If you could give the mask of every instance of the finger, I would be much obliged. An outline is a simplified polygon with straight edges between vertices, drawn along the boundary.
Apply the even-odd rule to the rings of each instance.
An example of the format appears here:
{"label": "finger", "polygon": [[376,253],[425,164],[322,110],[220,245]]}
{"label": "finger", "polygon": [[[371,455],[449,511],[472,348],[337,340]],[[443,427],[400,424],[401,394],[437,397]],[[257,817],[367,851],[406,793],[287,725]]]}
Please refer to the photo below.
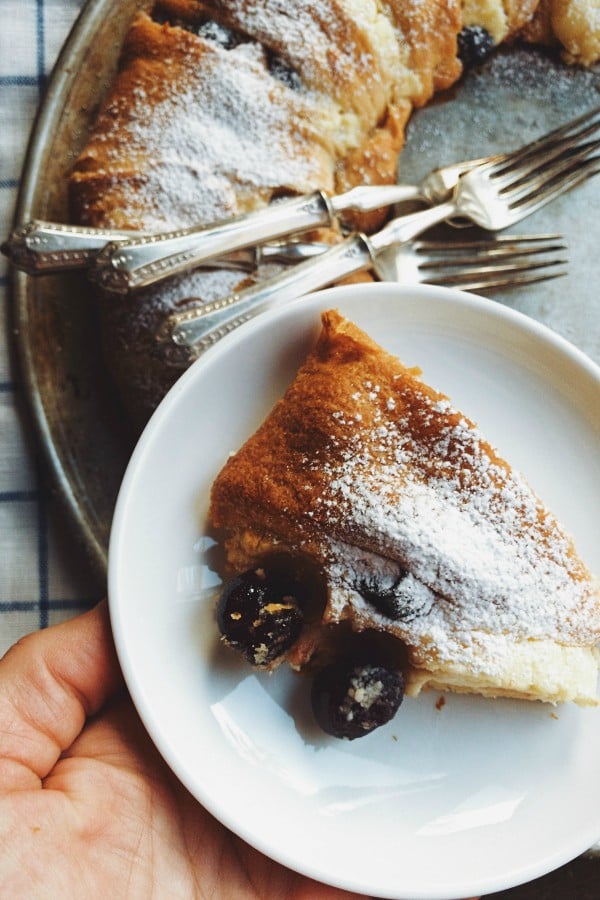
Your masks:
{"label": "finger", "polygon": [[73,780],[73,773],[78,770],[69,764],[71,759],[83,760],[87,759],[105,763],[115,769],[154,783],[169,777],[166,764],[149,737],[127,692],[122,692],[104,706],[101,714],[88,721],[85,728],[62,754],[49,776],[44,779],[44,787],[69,793]]}
{"label": "finger", "polygon": [[81,730],[87,717],[94,714],[121,687],[122,679],[111,636],[107,607],[105,600],[94,609],[67,622],[29,635],[17,643],[0,662],[0,790],[16,790],[38,786],[54,765],[62,752],[69,747]]}

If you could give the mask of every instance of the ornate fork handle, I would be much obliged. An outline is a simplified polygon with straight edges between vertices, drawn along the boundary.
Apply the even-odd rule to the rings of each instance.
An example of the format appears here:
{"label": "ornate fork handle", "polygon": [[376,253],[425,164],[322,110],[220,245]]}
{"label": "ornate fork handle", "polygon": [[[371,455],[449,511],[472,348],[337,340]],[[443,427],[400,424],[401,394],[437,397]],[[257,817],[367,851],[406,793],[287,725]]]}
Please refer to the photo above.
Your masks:
{"label": "ornate fork handle", "polygon": [[85,267],[91,262],[108,242],[117,242],[130,238],[133,232],[116,229],[89,228],[34,219],[14,231],[1,249],[11,260],[16,267],[32,275],[52,273]]}
{"label": "ornate fork handle", "polygon": [[[169,318],[157,335],[157,341],[164,343],[173,342],[189,349],[192,357],[200,354],[225,335],[266,309],[297,295],[294,289],[299,268],[305,268],[302,264],[267,283],[263,287],[249,289],[177,314],[175,330]],[[371,257],[368,240],[364,235],[358,234],[334,246],[321,255],[322,264],[313,269],[309,267],[302,278],[302,285],[308,291],[369,266]],[[282,284],[288,286],[288,290],[282,290]],[[313,285],[311,275],[313,271],[315,277]],[[203,314],[198,315],[199,308]]]}
{"label": "ornate fork handle", "polygon": [[89,274],[107,290],[123,293],[150,285],[176,274],[240,250],[318,227],[331,225],[344,210],[367,212],[403,201],[421,198],[419,188],[408,185],[361,185],[338,195],[330,195],[320,190],[301,196],[275,202],[259,210],[210,226],[191,227],[166,233],[131,239],[114,245],[108,245],[96,259]]}
{"label": "ornate fork handle", "polygon": [[201,263],[253,245],[260,244],[271,238],[325,224],[331,222],[331,212],[328,199],[321,191],[308,196],[277,202],[257,213],[250,213],[212,226],[195,227],[142,237],[107,245],[94,262],[89,275],[106,290],[123,293],[153,284]]}
{"label": "ornate fork handle", "polygon": [[[260,210],[211,226],[195,226],[159,233],[69,225],[34,219],[17,228],[0,248],[18,268],[32,275],[89,267],[90,276],[108,290],[122,293],[152,284],[186,269],[209,264],[216,258],[225,259],[226,267],[245,268],[256,256],[256,247],[271,239],[331,223],[344,209],[362,213],[404,201],[426,199],[417,185],[360,185],[338,195],[329,195],[319,191],[271,204]],[[442,182],[442,177],[437,171],[428,176],[438,191],[449,190]],[[477,161],[453,165],[453,171],[472,167]]]}

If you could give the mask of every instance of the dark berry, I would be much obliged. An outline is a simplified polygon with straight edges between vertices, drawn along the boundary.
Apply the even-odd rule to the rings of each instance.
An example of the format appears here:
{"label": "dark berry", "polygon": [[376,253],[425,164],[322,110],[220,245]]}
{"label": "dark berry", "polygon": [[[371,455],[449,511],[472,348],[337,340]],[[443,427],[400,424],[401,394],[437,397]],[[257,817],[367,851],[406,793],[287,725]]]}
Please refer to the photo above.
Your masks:
{"label": "dark berry", "polygon": [[375,574],[365,574],[358,581],[356,588],[363,598],[380,613],[393,620],[411,620],[417,616],[426,614],[431,606],[430,594],[425,589],[421,592],[407,591],[404,584],[408,572],[401,570],[396,576],[384,578]]}
{"label": "dark berry", "polygon": [[239,42],[234,32],[230,29],[212,20],[207,20],[194,29],[195,33],[206,40],[216,44],[225,49],[231,49],[236,46]]}
{"label": "dark berry", "polygon": [[217,608],[217,623],[225,643],[237,650],[254,666],[263,667],[268,666],[284,654],[298,638],[303,622],[303,617],[299,600],[300,590],[298,584],[281,573],[259,567],[235,577],[223,590]]}
{"label": "dark berry", "polygon": [[404,680],[401,672],[381,665],[348,663],[337,663],[323,670],[317,675],[313,683],[311,697],[313,710],[316,720],[323,731],[335,737],[351,740],[365,735],[391,720],[401,704],[404,694]]}
{"label": "dark berry", "polygon": [[173,27],[177,27],[196,35],[200,36],[206,40],[219,45],[224,49],[231,49],[241,42],[239,37],[230,29],[220,24],[213,20],[204,20],[199,22],[187,21],[183,19],[171,17],[161,10],[156,10],[153,14],[153,19],[160,24],[168,24]]}
{"label": "dark berry", "polygon": [[268,64],[269,70],[274,77],[282,83],[293,90],[300,90],[302,83],[299,75],[281,56],[272,55],[268,60]]}
{"label": "dark berry", "polygon": [[482,64],[490,55],[496,46],[493,38],[487,30],[480,26],[472,25],[464,27],[458,36],[458,55],[464,66],[466,68]]}

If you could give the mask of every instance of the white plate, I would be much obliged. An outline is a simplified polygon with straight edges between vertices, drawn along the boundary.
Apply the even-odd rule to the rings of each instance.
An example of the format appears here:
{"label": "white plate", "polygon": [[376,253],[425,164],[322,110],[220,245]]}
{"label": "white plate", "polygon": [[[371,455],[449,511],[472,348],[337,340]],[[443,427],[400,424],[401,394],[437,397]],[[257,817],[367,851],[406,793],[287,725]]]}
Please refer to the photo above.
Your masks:
{"label": "white plate", "polygon": [[437,693],[405,701],[393,722],[356,742],[339,741],[319,733],[312,724],[305,680],[281,668],[274,675],[254,674],[218,644],[211,597],[216,579],[203,540],[209,486],[225,460],[256,427],[289,382],[319,330],[319,310],[335,306],[408,364],[421,365],[426,381],[445,392],[476,421],[572,531],[584,559],[600,573],[597,517],[600,501],[600,369],[575,348],[538,323],[490,301],[444,289],[380,285],[344,287],[320,293],[263,316],[222,340],[184,375],[153,416],[130,462],[117,504],[109,552],[109,599],[118,653],[132,697],[149,732],[168,764],[194,796],[228,827],[274,859],[323,882],[385,898],[458,898],[504,889],[546,873],[582,852],[600,836],[600,710],[448,695],[444,706],[436,709]]}

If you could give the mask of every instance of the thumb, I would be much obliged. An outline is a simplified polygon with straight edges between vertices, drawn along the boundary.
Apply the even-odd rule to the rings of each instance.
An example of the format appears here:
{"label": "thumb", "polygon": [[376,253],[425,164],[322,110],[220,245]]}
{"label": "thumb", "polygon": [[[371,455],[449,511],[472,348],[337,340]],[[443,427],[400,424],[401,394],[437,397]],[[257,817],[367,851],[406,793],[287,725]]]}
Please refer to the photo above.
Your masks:
{"label": "thumb", "polygon": [[87,717],[97,712],[123,683],[111,635],[106,600],[92,610],[65,623],[28,635],[12,647],[0,662],[0,790],[8,791],[37,787],[55,764],[61,753],[70,746],[82,729]]}

